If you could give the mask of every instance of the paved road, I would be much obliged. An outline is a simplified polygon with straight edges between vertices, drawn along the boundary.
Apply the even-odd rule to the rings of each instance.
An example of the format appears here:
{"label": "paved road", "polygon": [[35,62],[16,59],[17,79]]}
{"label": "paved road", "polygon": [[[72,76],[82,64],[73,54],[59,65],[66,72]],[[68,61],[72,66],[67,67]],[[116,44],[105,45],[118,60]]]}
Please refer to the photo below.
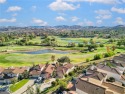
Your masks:
{"label": "paved road", "polygon": [[29,80],[23,87],[11,94],[20,94],[27,90],[28,85],[29,86],[32,86],[34,84],[34,80]]}

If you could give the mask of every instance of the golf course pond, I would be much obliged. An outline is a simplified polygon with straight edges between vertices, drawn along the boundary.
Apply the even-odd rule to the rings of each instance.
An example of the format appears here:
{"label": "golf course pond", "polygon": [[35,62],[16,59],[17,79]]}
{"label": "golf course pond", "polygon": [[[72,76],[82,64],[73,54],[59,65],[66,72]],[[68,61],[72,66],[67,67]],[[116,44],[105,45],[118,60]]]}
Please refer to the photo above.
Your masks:
{"label": "golf course pond", "polygon": [[71,53],[69,51],[65,51],[57,50],[48,49],[44,49],[42,50],[32,51],[20,52],[15,52],[18,53],[31,54],[42,54],[51,53],[62,54],[66,54]]}

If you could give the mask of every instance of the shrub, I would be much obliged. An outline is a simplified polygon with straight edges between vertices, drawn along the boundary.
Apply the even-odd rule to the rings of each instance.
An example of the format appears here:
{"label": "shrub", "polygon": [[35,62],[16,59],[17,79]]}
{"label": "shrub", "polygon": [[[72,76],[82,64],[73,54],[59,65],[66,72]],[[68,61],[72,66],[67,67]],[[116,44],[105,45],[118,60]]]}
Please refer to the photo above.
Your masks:
{"label": "shrub", "polygon": [[100,44],[100,47],[104,47],[104,44]]}
{"label": "shrub", "polygon": [[58,84],[56,83],[58,82],[54,81],[50,83],[53,85],[51,86],[56,86]]}
{"label": "shrub", "polygon": [[106,79],[106,81],[111,82],[115,82],[115,78],[111,77],[108,79]]}
{"label": "shrub", "polygon": [[73,72],[69,72],[68,76],[69,74],[69,76],[73,76],[74,73]]}
{"label": "shrub", "polygon": [[97,54],[94,56],[94,60],[97,60],[102,58],[102,55],[101,54]]}
{"label": "shrub", "polygon": [[104,57],[109,57],[114,55],[115,53],[111,51],[111,52],[106,53],[105,52]]}
{"label": "shrub", "polygon": [[65,74],[65,78],[66,77],[69,75]]}
{"label": "shrub", "polygon": [[78,42],[78,47],[83,47],[83,44],[79,43]]}
{"label": "shrub", "polygon": [[87,57],[86,62],[89,62],[91,60],[88,58]]}

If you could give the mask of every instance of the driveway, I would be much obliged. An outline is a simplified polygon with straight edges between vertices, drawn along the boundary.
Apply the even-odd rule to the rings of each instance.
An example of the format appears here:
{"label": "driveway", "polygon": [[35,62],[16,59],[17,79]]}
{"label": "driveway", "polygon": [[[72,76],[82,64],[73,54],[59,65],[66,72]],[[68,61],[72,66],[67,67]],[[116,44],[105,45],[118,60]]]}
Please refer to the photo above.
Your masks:
{"label": "driveway", "polygon": [[34,84],[34,80],[32,79],[30,79],[25,85],[16,91],[11,94],[21,94],[26,91],[28,86],[32,86]]}
{"label": "driveway", "polygon": [[[40,90],[43,91],[47,88],[51,86],[51,82],[56,80],[54,79],[56,78],[52,78],[48,80],[50,81],[49,82],[40,84],[37,84],[40,86]],[[35,90],[36,89],[36,85],[33,85],[33,89]],[[25,94],[26,94],[26,92],[22,93]]]}
{"label": "driveway", "polygon": [[51,86],[51,82],[55,81],[55,78],[51,78],[49,82],[41,84],[40,89],[42,91],[43,91],[47,88]]}

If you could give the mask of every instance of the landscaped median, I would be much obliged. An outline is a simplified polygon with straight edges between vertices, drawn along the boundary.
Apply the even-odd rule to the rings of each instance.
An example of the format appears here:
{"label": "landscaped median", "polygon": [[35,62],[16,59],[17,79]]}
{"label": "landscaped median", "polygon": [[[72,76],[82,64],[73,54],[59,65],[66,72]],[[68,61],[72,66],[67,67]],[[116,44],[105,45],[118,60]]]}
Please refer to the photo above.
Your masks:
{"label": "landscaped median", "polygon": [[10,86],[10,91],[13,92],[17,91],[19,89],[26,84],[29,80],[30,79],[24,79],[20,81],[15,84],[14,84]]}

